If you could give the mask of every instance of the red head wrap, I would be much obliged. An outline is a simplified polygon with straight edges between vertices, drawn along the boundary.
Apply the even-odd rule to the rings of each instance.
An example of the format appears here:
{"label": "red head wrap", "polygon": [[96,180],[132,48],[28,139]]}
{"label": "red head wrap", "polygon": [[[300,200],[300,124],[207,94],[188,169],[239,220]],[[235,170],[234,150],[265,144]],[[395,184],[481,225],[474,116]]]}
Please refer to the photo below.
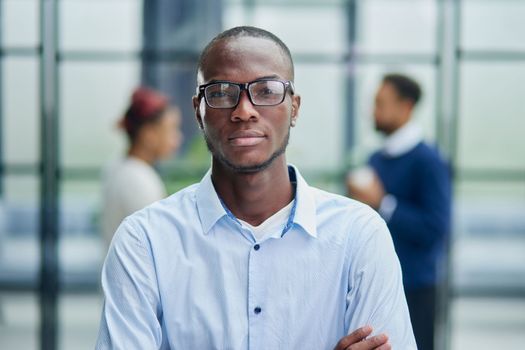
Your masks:
{"label": "red head wrap", "polygon": [[143,87],[139,87],[132,93],[131,102],[121,123],[121,125],[127,132],[130,136],[134,136],[140,127],[144,124],[158,117],[159,113],[168,107],[169,102],[168,97],[161,93],[149,88]]}

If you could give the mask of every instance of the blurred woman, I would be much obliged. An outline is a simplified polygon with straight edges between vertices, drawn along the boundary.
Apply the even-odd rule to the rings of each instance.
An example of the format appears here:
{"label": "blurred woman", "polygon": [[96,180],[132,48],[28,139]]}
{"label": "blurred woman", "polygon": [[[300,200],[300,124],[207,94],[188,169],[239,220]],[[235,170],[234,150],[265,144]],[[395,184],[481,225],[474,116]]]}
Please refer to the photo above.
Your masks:
{"label": "blurred woman", "polygon": [[153,167],[156,162],[173,154],[180,146],[182,139],[180,128],[181,117],[178,108],[170,105],[167,96],[151,89],[142,87],[133,92],[129,106],[119,125],[126,134],[129,141],[127,155],[110,166],[103,172],[103,194],[102,229],[107,245],[111,242],[112,237],[122,220],[132,213],[150,204],[167,196],[165,187],[161,179]]}

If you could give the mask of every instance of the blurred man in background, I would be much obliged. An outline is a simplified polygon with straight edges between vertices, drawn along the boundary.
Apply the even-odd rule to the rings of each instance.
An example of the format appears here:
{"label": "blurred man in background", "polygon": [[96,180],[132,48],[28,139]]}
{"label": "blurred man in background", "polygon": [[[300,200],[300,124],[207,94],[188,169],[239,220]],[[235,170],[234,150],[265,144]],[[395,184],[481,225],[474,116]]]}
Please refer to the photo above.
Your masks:
{"label": "blurred man in background", "polygon": [[103,192],[102,227],[103,236],[108,246],[117,228],[125,217],[150,204],[167,196],[165,186],[153,166],[157,162],[172,155],[178,148],[182,141],[180,126],[181,119],[179,109],[170,105],[166,96],[152,89],[140,87],[133,92],[129,106],[119,124],[120,128],[125,132],[129,142],[129,146],[126,155],[112,164],[104,171],[102,188]]}
{"label": "blurred man in background", "polygon": [[436,150],[423,142],[422,132],[412,119],[413,111],[421,96],[421,90],[418,84],[409,77],[398,74],[389,74],[384,77],[375,99],[374,119],[376,129],[386,136],[383,148],[372,155],[369,161],[370,170],[349,176],[347,183],[349,195],[369,205],[378,211],[386,222],[394,240],[394,244],[402,266],[404,286],[416,340],[420,350],[432,350],[434,346],[434,333],[438,290],[445,277],[442,267],[446,253],[451,217],[451,186],[449,169]]}

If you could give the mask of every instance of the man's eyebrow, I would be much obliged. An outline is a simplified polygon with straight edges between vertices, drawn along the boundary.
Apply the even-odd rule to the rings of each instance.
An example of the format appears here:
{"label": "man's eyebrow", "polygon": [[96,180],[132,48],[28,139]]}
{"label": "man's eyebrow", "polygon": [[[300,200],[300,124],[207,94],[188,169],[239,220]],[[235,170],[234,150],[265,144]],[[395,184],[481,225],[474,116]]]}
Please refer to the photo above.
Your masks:
{"label": "man's eyebrow", "polygon": [[257,78],[256,80],[274,79],[276,79],[281,78],[276,74],[272,74],[274,75],[270,75]]}
{"label": "man's eyebrow", "polygon": [[[273,79],[280,79],[280,77],[276,74],[271,75],[258,77],[252,81],[264,80]],[[209,84],[219,82],[234,82],[232,81],[225,80],[221,79],[211,79],[205,84]]]}

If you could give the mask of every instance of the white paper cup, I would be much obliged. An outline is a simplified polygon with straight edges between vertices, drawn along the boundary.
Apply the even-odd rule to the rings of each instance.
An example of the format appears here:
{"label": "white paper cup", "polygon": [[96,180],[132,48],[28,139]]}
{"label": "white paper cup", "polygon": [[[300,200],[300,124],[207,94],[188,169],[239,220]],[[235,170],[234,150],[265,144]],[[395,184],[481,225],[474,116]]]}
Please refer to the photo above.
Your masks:
{"label": "white paper cup", "polygon": [[373,182],[375,174],[372,168],[365,166],[349,172],[348,175],[348,181],[354,186],[360,188],[366,188],[370,186]]}

